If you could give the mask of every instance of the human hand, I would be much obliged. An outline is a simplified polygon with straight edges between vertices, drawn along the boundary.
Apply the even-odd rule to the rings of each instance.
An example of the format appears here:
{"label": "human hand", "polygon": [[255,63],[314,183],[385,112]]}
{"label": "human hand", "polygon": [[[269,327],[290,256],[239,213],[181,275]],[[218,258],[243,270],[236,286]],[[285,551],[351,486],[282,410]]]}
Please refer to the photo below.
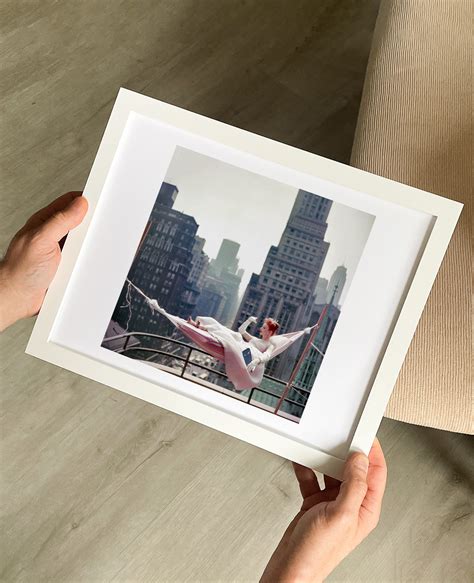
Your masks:
{"label": "human hand", "polygon": [[254,324],[258,322],[258,319],[254,316],[250,316],[248,320],[249,320],[250,323]]}
{"label": "human hand", "polygon": [[255,358],[248,364],[247,369],[250,373],[253,373],[256,368],[261,362],[260,358],[256,357],[258,358]]}
{"label": "human hand", "polygon": [[301,510],[291,522],[262,575],[261,583],[292,583],[321,582],[376,526],[380,516],[382,500],[385,488],[387,471],[384,457],[380,444],[376,438],[368,457],[361,453],[353,454],[346,463],[342,482],[325,476],[326,488],[321,491],[313,470],[293,463],[303,499]]}
{"label": "human hand", "polygon": [[79,225],[85,216],[88,207],[86,199],[82,197],[80,192],[70,192],[63,195],[30,217],[20,231],[14,236],[0,265],[0,332],[17,320],[37,314],[42,304],[46,292],[57,270],[61,255],[60,242],[70,230]]}

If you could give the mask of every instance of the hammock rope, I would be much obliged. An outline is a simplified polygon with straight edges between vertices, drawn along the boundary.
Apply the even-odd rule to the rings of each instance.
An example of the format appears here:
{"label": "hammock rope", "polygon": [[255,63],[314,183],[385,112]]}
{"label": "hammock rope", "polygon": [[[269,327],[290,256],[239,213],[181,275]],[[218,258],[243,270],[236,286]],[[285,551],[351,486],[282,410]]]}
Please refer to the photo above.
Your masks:
{"label": "hammock rope", "polygon": [[325,353],[324,353],[313,343],[311,343],[312,348],[316,350],[321,356],[325,357]]}

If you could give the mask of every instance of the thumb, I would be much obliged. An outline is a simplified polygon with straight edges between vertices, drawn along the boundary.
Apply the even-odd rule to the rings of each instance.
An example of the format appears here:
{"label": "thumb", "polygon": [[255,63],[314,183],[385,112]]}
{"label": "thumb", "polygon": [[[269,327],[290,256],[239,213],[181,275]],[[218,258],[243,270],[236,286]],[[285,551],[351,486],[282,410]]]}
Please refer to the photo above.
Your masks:
{"label": "thumb", "polygon": [[57,211],[48,219],[44,223],[41,227],[41,232],[47,239],[58,242],[67,235],[69,231],[78,226],[82,221],[88,209],[88,204],[86,199],[82,196],[78,196],[71,201],[65,208]]}
{"label": "thumb", "polygon": [[358,511],[367,493],[367,476],[369,464],[368,457],[361,453],[353,453],[347,461],[344,469],[343,480],[341,485],[339,494],[336,500],[336,505],[340,511],[354,512]]}

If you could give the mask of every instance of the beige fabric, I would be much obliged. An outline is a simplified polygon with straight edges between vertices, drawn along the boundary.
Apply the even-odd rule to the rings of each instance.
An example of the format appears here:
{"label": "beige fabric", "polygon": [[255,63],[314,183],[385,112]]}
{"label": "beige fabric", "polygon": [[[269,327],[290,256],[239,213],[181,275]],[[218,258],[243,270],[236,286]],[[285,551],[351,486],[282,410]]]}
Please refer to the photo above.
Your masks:
{"label": "beige fabric", "polygon": [[465,206],[414,337],[386,413],[388,417],[413,423],[461,432],[473,433],[472,336],[472,132],[472,70],[471,66],[472,0],[394,0],[382,2],[375,31],[351,161],[352,165],[377,174],[463,202]]}

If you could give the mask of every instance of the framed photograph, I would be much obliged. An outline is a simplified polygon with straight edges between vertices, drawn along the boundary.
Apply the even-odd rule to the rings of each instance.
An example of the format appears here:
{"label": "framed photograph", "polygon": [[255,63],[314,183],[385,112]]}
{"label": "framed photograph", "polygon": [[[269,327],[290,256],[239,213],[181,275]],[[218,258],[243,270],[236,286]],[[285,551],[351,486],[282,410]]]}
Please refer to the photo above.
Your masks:
{"label": "framed photograph", "polygon": [[355,450],[368,451],[463,205],[299,150],[121,88],[84,191],[91,207],[83,224],[68,236],[58,272],[48,292],[27,347],[28,353],[340,479],[347,454]]}

